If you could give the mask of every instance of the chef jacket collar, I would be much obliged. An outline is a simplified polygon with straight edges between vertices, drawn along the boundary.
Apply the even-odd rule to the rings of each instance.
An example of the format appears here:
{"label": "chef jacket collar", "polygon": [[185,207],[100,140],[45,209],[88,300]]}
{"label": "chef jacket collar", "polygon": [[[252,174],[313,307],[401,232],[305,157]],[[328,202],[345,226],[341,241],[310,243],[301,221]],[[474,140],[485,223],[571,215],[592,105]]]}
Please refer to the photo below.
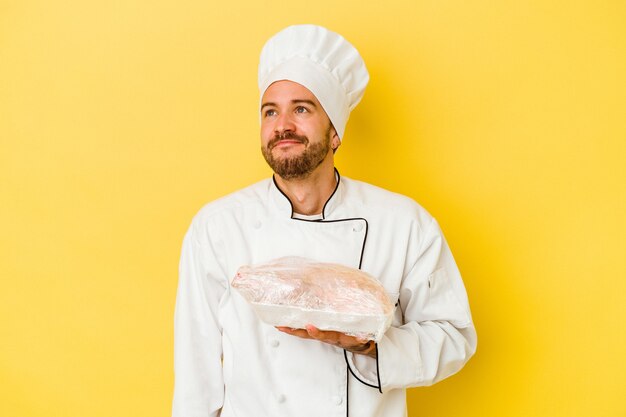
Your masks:
{"label": "chef jacket collar", "polygon": [[[272,178],[272,184],[270,187],[270,197],[273,201],[280,215],[288,216],[289,218],[293,218],[294,212],[293,205],[285,193],[281,190],[276,181],[274,175]],[[322,210],[322,219],[317,221],[322,221],[326,219],[331,218],[333,213],[341,201],[341,197],[343,193],[343,186],[340,175],[337,169],[335,168],[336,185],[335,189],[325,204]]]}

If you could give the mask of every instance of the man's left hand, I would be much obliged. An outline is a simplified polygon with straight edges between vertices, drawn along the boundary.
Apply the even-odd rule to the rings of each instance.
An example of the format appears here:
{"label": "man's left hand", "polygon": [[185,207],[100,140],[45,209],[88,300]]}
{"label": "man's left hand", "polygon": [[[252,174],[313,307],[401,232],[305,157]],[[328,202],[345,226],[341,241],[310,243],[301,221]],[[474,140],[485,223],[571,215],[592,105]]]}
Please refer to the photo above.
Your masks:
{"label": "man's left hand", "polygon": [[344,349],[353,353],[366,355],[376,359],[376,353],[375,342],[341,333],[336,331],[324,331],[319,329],[312,325],[308,325],[303,329],[294,329],[287,327],[275,327],[280,331],[295,336],[306,339],[314,339]]}

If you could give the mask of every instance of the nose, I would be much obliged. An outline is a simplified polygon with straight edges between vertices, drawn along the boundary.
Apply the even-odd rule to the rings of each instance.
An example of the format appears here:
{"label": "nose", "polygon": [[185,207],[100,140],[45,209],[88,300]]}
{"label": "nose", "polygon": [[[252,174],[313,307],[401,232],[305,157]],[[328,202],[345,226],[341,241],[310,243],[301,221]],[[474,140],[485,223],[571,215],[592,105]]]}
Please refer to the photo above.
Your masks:
{"label": "nose", "polygon": [[274,133],[281,134],[288,131],[295,131],[295,124],[293,120],[292,115],[288,112],[281,112],[277,117],[275,121],[274,129]]}

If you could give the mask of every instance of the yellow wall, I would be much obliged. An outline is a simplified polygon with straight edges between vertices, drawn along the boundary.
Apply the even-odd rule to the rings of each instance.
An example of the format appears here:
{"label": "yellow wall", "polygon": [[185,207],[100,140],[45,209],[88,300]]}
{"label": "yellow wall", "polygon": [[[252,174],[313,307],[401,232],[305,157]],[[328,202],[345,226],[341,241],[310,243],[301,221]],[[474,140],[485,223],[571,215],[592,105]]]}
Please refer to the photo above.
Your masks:
{"label": "yellow wall", "polygon": [[479,334],[479,351],[463,372],[436,386],[410,391],[410,416],[624,416],[626,260],[626,4],[622,1],[405,1],[375,2],[326,0],[305,2],[165,0],[84,1],[0,0],[0,416],[132,417],[169,415],[172,389],[172,323],[180,242],[193,214],[206,202],[269,175],[258,149],[256,67],[260,47],[269,36],[288,24],[314,22],[340,32],[357,46],[371,71],[371,81],[361,106],[353,113],[337,163],[342,175],[362,179],[415,198],[440,220],[465,278]]}

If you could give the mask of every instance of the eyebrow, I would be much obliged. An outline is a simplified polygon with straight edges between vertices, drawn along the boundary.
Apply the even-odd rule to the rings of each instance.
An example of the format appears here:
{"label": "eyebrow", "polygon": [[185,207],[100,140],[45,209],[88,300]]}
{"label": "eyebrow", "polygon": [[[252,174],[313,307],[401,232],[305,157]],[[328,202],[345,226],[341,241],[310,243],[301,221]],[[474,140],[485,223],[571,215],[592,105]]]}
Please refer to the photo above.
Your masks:
{"label": "eyebrow", "polygon": [[[295,100],[291,100],[291,104],[298,104],[303,103],[308,104],[314,108],[317,108],[317,105],[312,100],[304,99],[293,99]],[[270,106],[277,107],[277,104],[273,102],[267,102],[261,105],[261,112],[266,106]]]}

